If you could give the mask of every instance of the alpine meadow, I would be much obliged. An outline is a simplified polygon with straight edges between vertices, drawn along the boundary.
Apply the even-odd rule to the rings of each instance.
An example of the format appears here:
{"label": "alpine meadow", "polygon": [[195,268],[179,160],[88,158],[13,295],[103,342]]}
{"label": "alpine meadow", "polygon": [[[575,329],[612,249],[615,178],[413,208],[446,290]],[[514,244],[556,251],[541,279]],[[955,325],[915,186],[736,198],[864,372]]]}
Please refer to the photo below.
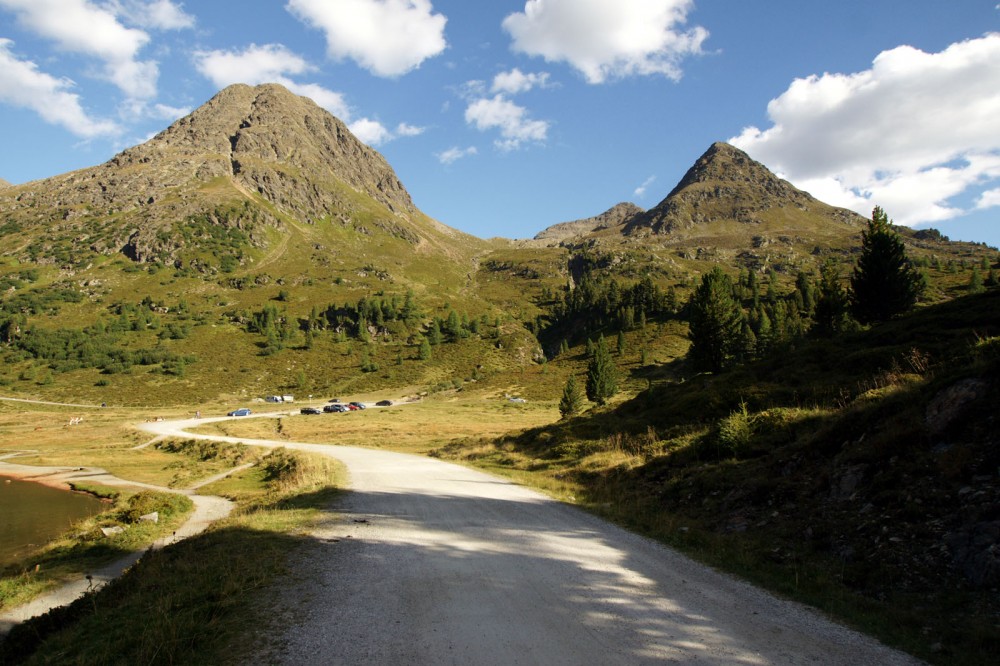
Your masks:
{"label": "alpine meadow", "polygon": [[[262,651],[253,629],[281,620],[270,610],[275,588],[291,577],[318,524],[336,514],[352,483],[335,461],[291,447],[267,450],[237,442],[264,439],[385,449],[476,467],[579,507],[786,599],[796,600],[907,654],[934,664],[989,664],[1000,649],[1000,410],[1000,255],[998,249],[892,223],[893,211],[875,207],[870,218],[818,201],[727,142],[710,144],[666,197],[649,210],[625,201],[584,220],[557,221],[532,239],[482,239],[449,227],[422,213],[388,162],[325,109],[277,84],[235,84],[145,142],[96,166],[18,185],[0,184],[0,457],[24,467],[95,468],[163,491],[75,480],[75,488],[105,497],[109,510],[2,568],[0,613],[172,533],[193,508],[170,488],[225,497],[236,507],[204,532],[146,555],[119,579],[75,604],[12,627],[0,648],[0,663],[251,663]],[[228,437],[228,443],[149,434],[136,424],[197,417],[191,433]],[[161,609],[170,618],[145,629],[141,609]],[[155,510],[163,517],[157,528],[138,520]],[[215,418],[248,407],[252,417]],[[306,415],[334,404],[346,412]]]}

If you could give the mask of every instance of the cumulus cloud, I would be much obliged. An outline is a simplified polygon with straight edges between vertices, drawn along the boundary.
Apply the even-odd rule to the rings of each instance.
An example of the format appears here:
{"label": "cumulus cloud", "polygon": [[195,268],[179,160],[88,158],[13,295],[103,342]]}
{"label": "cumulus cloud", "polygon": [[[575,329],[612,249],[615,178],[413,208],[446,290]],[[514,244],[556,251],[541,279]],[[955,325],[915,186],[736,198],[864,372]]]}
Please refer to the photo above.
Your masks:
{"label": "cumulus cloud", "polygon": [[35,112],[47,122],[60,126],[78,136],[86,138],[119,134],[120,127],[113,122],[90,117],[82,107],[78,95],[67,90],[73,86],[72,81],[56,78],[39,70],[35,63],[19,59],[9,51],[13,43],[7,39],[0,38],[0,101]]}
{"label": "cumulus cloud", "polygon": [[303,22],[325,33],[328,55],[337,60],[349,58],[375,75],[386,77],[400,76],[420,66],[422,62],[443,52],[447,46],[444,31],[447,20],[445,16],[434,13],[430,0],[340,0],[334,3],[323,0],[289,0],[285,8]]}
{"label": "cumulus cloud", "polygon": [[299,83],[288,77],[310,73],[315,69],[304,59],[280,44],[270,44],[260,45],[252,44],[246,49],[233,51],[218,50],[197,52],[194,57],[197,70],[220,88],[237,83],[256,85],[264,83],[279,83],[297,94],[308,97],[325,109],[345,122],[350,121],[351,111],[342,94],[315,84]]}
{"label": "cumulus cloud", "polygon": [[548,84],[549,74],[544,72],[538,73],[523,73],[517,67],[508,72],[501,72],[494,77],[491,89],[493,93],[505,93],[513,95],[527,92],[536,87],[540,87],[545,88]]}
{"label": "cumulus cloud", "polygon": [[983,209],[1000,206],[1000,188],[984,191],[977,200],[975,205],[979,209]]}
{"label": "cumulus cloud", "polygon": [[546,121],[532,120],[529,116],[527,110],[498,94],[491,98],[480,98],[471,102],[465,112],[465,121],[482,131],[496,129],[500,131],[501,139],[495,141],[495,145],[502,150],[515,150],[527,142],[545,142],[550,124]]}
{"label": "cumulus cloud", "polygon": [[878,54],[869,70],[850,74],[828,73],[795,80],[784,93],[767,105],[771,128],[748,127],[730,141],[796,184],[824,200],[868,215],[873,205],[880,205],[898,222],[910,225],[949,219],[964,212],[955,200],[961,195],[971,195],[1000,177],[1000,34],[992,34],[951,45],[941,53],[927,53],[905,45]]}
{"label": "cumulus cloud", "polygon": [[701,46],[709,33],[702,27],[684,28],[688,14],[693,7],[693,0],[527,0],[523,13],[512,13],[503,20],[503,27],[512,37],[514,51],[542,57],[551,62],[565,62],[581,72],[589,83],[598,84],[607,80],[637,75],[662,75],[678,81],[682,74],[680,63],[686,57],[701,53]]}
{"label": "cumulus cloud", "polygon": [[360,140],[365,143],[373,146],[382,144],[393,138],[391,132],[378,121],[366,118],[363,118],[353,122],[349,126],[350,131]]}
{"label": "cumulus cloud", "polygon": [[476,147],[472,146],[463,149],[456,146],[448,149],[436,155],[440,163],[447,165],[465,157],[477,155],[478,151]]}
{"label": "cumulus cloud", "polygon": [[127,95],[134,98],[150,98],[155,96],[159,70],[155,61],[139,61],[138,53],[149,41],[149,35],[144,31],[124,26],[115,14],[113,5],[105,7],[86,0],[0,0],[0,6],[14,12],[20,25],[29,31],[53,42],[63,51],[91,56],[104,62],[103,77],[113,83]]}

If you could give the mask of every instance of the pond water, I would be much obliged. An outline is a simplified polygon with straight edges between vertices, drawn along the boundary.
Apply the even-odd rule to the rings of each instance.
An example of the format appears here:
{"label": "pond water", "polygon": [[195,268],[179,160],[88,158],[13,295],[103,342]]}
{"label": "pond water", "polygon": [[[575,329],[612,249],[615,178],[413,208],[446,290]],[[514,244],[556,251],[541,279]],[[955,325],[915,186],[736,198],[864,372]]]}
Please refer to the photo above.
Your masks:
{"label": "pond water", "polygon": [[108,505],[92,496],[66,491],[36,483],[0,476],[0,566],[15,562],[29,554],[37,548],[68,530],[74,522],[103,511]]}

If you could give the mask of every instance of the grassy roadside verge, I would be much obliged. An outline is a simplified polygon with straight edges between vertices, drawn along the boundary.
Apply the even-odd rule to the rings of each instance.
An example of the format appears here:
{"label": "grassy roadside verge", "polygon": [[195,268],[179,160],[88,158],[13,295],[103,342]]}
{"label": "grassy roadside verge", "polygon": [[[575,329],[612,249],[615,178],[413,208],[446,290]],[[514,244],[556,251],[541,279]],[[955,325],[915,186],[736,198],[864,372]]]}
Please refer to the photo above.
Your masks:
{"label": "grassy roadside verge", "polygon": [[[24,562],[0,569],[0,609],[13,608],[74,578],[112,562],[128,554],[147,547],[160,537],[169,534],[185,521],[193,506],[191,500],[180,494],[150,491],[133,492],[105,487],[81,484],[77,489],[90,492],[113,501],[108,509],[96,515],[79,522],[73,529],[46,545]],[[159,522],[139,520],[139,516],[158,512]]]}
{"label": "grassy roadside verge", "polygon": [[145,556],[119,579],[67,606],[15,627],[0,646],[0,663],[155,664],[190,663],[240,663],[249,653],[250,639],[267,619],[266,601],[261,592],[284,571],[287,554],[309,538],[305,533],[335,496],[341,471],[331,459],[278,449],[262,457],[257,466],[204,488],[204,493],[225,495],[238,502],[235,513],[202,534]]}

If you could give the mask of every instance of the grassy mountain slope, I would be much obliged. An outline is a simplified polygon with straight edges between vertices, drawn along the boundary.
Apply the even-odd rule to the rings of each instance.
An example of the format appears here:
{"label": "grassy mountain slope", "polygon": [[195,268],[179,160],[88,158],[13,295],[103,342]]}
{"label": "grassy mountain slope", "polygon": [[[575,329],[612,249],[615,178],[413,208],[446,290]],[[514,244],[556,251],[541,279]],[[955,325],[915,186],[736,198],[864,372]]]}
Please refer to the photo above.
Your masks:
{"label": "grassy mountain slope", "polygon": [[998,648],[1000,562],[995,551],[1000,527],[1000,445],[997,406],[1000,402],[1000,290],[927,307],[876,328],[832,340],[801,340],[764,360],[718,375],[691,375],[683,361],[658,367],[624,365],[632,377],[649,381],[649,388],[615,406],[497,440],[447,448],[441,455],[475,459],[503,470],[525,470],[575,485],[575,495],[594,509],[654,535],[705,560],[824,609],[935,663],[988,663]]}

